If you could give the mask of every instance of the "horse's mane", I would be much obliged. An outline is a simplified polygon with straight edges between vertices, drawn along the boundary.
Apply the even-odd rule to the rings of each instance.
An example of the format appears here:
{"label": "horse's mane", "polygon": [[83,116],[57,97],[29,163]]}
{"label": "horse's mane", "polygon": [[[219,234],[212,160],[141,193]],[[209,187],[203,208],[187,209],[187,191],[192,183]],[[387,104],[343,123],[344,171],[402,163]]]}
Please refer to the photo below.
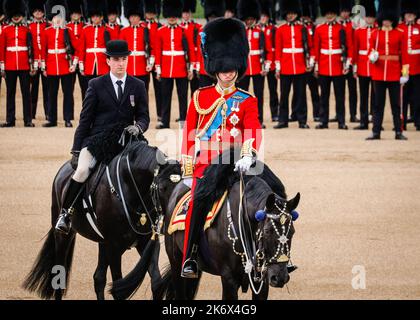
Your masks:
{"label": "horse's mane", "polygon": [[246,194],[246,200],[250,203],[257,208],[260,207],[260,204],[265,202],[268,196],[269,195],[273,193],[273,191],[271,187],[261,178],[257,176],[253,176],[252,178],[248,179],[245,190]]}
{"label": "horse's mane", "polygon": [[143,141],[137,141],[133,142],[128,146],[126,151],[129,156],[129,158],[133,163],[133,165],[136,169],[153,171],[160,162],[165,159],[165,155],[156,147],[150,146],[148,145],[147,141],[141,140]]}

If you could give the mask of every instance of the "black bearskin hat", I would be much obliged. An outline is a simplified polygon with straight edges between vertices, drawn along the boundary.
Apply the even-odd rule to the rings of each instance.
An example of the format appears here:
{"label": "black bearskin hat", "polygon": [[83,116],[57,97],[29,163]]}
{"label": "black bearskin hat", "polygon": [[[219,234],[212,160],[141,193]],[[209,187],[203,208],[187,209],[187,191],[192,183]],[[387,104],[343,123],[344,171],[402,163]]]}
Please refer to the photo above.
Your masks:
{"label": "black bearskin hat", "polygon": [[162,7],[163,17],[166,18],[175,17],[179,18],[182,17],[183,5],[183,1],[181,0],[163,0]]}
{"label": "black bearskin hat", "polygon": [[107,14],[117,14],[119,17],[121,14],[121,0],[107,0],[108,5],[107,9]]}
{"label": "black bearskin hat", "polygon": [[204,6],[205,18],[208,19],[211,17],[223,17],[226,9],[225,8],[225,1],[223,0],[206,0]]}
{"label": "black bearskin hat", "polygon": [[355,4],[354,0],[340,0],[340,12],[345,11],[351,12]]}
{"label": "black bearskin hat", "polygon": [[263,14],[269,17],[271,18],[269,19],[273,19],[273,10],[274,6],[273,5],[273,1],[271,0],[260,0],[261,14]]}
{"label": "black bearskin hat", "polygon": [[184,0],[183,11],[184,12],[190,12],[195,13],[196,11],[196,0]]}
{"label": "black bearskin hat", "polygon": [[321,15],[324,16],[328,13],[336,13],[338,16],[340,12],[340,4],[339,0],[320,0],[319,4],[321,12]]}
{"label": "black bearskin hat", "polygon": [[22,0],[5,0],[3,6],[3,8],[6,18],[9,19],[16,15],[19,15],[26,16],[27,8],[26,3]]}
{"label": "black bearskin hat", "polygon": [[[54,16],[55,16],[59,14],[63,14],[65,19],[67,20],[67,16],[68,10],[67,1],[65,0],[48,0],[45,5],[45,13],[48,20],[52,20]],[[64,12],[62,13],[59,11],[53,11],[53,8],[56,6],[60,6],[64,7]]]}
{"label": "black bearskin hat", "polygon": [[124,15],[128,20],[131,15],[136,15],[140,16],[143,21],[144,17],[144,5],[143,0],[123,0],[124,11]]}
{"label": "black bearskin hat", "polygon": [[401,14],[403,15],[407,13],[412,13],[418,15],[420,11],[420,0],[401,0]]}
{"label": "black bearskin hat", "polygon": [[45,11],[45,4],[46,0],[28,0],[28,4],[29,14],[32,14],[35,10],[39,10],[43,12]]}
{"label": "black bearskin hat", "polygon": [[85,16],[85,18],[89,18],[95,15],[101,16],[105,17],[107,14],[107,0],[84,0]]}
{"label": "black bearskin hat", "polygon": [[78,13],[83,14],[83,0],[69,0],[67,4],[69,9],[69,13],[70,15],[74,13]]}
{"label": "black bearskin hat", "polygon": [[301,8],[302,8],[300,0],[280,0],[280,6],[282,14],[283,19],[286,19],[287,14],[290,13],[295,13],[299,16],[301,16]]}
{"label": "black bearskin hat", "polygon": [[202,49],[204,57],[204,63],[206,72],[214,78],[218,72],[226,72],[235,70],[238,71],[238,80],[245,74],[247,67],[247,62],[249,51],[249,47],[244,24],[237,19],[233,18],[226,19],[224,18],[218,18],[205,25],[201,38],[202,38]]}
{"label": "black bearskin hat", "polygon": [[225,10],[228,11],[233,12],[236,16],[237,12],[238,0],[224,0],[225,4]]}
{"label": "black bearskin hat", "polygon": [[302,8],[302,16],[306,17],[310,17],[313,20],[315,20],[317,16],[318,1],[316,0],[301,0]]}
{"label": "black bearskin hat", "polygon": [[145,12],[150,13],[159,14],[160,12],[161,0],[146,0],[144,1],[145,7]]}
{"label": "black bearskin hat", "polygon": [[248,18],[253,17],[251,18],[255,18],[257,21],[260,19],[261,13],[261,8],[259,2],[256,0],[239,0],[237,7],[238,17],[240,19],[244,21]]}
{"label": "black bearskin hat", "polygon": [[380,26],[382,26],[382,22],[385,20],[389,20],[393,22],[394,27],[396,27],[399,21],[400,13],[400,2],[402,1],[396,0],[380,0],[379,5],[379,7],[377,15],[377,21]]}
{"label": "black bearskin hat", "polygon": [[361,6],[365,8],[365,11],[366,17],[376,17],[376,13],[375,0],[361,0],[360,3]]}

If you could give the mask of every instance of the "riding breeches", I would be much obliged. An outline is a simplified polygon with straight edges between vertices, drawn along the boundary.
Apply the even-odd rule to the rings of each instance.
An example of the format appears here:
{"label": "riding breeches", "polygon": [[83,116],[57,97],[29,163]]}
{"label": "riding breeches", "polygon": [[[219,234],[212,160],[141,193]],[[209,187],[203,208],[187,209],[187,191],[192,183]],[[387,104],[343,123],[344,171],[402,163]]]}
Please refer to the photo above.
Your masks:
{"label": "riding breeches", "polygon": [[85,182],[88,178],[91,171],[95,166],[96,164],[96,160],[88,150],[87,147],[86,147],[81,150],[79,156],[77,168],[73,176],[73,180],[77,181],[77,182],[81,183]]}

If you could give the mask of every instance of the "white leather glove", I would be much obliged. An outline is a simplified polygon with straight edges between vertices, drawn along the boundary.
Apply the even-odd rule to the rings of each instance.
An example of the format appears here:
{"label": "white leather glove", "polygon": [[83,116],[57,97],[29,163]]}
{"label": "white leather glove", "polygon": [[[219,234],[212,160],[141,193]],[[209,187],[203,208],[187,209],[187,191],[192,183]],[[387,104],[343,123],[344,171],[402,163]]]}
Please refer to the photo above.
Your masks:
{"label": "white leather glove", "polygon": [[379,58],[379,54],[378,51],[373,50],[369,55],[369,59],[371,63],[375,63]]}
{"label": "white leather glove", "polygon": [[409,76],[404,76],[400,77],[400,84],[406,84],[409,80]]}
{"label": "white leather glove", "polygon": [[234,171],[238,171],[242,173],[244,173],[248,171],[251,167],[253,163],[253,160],[251,156],[245,156],[236,162]]}
{"label": "white leather glove", "polygon": [[193,178],[191,177],[186,177],[188,178],[184,178],[183,181],[184,184],[191,189],[192,187]]}
{"label": "white leather glove", "polygon": [[127,132],[132,135],[135,136],[137,136],[140,132],[140,130],[138,126],[134,125],[129,125],[131,126],[126,127]]}

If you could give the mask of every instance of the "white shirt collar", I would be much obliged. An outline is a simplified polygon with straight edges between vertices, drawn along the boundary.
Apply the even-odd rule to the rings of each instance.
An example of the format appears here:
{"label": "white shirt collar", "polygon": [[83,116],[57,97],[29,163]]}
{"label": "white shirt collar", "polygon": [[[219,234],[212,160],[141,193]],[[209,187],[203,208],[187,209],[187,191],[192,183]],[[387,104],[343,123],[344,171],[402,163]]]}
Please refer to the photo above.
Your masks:
{"label": "white shirt collar", "polygon": [[120,80],[124,83],[122,83],[122,89],[124,93],[124,91],[126,82],[127,74],[127,73],[125,74],[123,78],[120,79],[118,78],[110,72],[110,77],[115,91],[117,98],[118,96],[118,84],[116,83],[119,79]]}

